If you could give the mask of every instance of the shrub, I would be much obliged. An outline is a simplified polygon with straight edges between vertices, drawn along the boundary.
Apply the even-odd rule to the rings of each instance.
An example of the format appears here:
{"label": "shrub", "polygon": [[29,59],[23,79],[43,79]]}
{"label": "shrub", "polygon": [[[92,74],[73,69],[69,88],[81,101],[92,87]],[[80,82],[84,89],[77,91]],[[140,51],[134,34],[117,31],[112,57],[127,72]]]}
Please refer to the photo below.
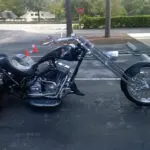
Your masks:
{"label": "shrub", "polygon": [[73,27],[73,29],[80,29],[80,25],[78,24],[74,24]]}
{"label": "shrub", "polygon": [[[146,15],[148,16],[124,16],[112,17],[111,20],[111,27],[114,28],[126,28],[124,27],[128,28],[141,27],[150,27],[150,15]],[[80,24],[82,24],[84,29],[93,29],[104,28],[105,24],[105,18],[103,17],[95,17],[83,16],[81,19]]]}

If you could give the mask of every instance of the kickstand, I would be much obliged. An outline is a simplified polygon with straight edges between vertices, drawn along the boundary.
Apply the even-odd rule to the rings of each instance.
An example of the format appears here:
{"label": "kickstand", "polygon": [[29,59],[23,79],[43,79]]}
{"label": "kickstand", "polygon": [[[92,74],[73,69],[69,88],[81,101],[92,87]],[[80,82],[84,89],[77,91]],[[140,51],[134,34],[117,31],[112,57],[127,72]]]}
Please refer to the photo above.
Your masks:
{"label": "kickstand", "polygon": [[86,95],[80,91],[77,86],[75,82],[74,81],[71,85],[71,90],[72,90],[74,94],[81,96],[82,96]]}

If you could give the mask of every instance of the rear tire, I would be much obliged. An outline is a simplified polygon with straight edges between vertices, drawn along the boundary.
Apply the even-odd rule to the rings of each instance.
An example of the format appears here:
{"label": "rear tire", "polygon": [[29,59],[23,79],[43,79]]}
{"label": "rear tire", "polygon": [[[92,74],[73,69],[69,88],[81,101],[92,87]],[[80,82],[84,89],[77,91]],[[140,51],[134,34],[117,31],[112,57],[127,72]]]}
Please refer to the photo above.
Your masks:
{"label": "rear tire", "polygon": [[[140,101],[132,96],[128,90],[128,84],[124,81],[121,79],[120,85],[121,87],[121,89],[127,98],[132,102],[138,105],[143,106],[150,106],[150,101],[148,102],[146,102]],[[150,63],[144,62],[139,63],[135,64],[126,70],[125,73],[124,72],[123,76],[125,79],[125,75],[124,74],[128,74],[127,75],[132,78],[135,77],[139,72],[140,74],[140,70],[145,67],[150,67]]]}

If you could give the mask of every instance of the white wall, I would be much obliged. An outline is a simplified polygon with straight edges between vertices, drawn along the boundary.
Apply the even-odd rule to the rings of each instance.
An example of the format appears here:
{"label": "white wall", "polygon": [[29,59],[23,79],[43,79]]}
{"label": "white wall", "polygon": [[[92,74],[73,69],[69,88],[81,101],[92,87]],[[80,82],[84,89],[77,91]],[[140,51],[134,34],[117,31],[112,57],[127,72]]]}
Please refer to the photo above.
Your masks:
{"label": "white wall", "polygon": [[[22,18],[26,18],[26,19],[28,22],[33,21],[36,19],[37,21],[38,17],[38,13],[37,12],[33,12],[31,11],[29,12],[28,12],[24,15],[20,17]],[[55,15],[53,14],[48,13],[50,12],[46,12],[40,11],[40,18],[45,19],[54,19],[55,17]]]}
{"label": "white wall", "polygon": [[0,24],[0,30],[21,30],[29,32],[40,33],[47,33],[45,34],[54,33],[60,33],[63,29],[65,33],[66,28],[66,24]]}

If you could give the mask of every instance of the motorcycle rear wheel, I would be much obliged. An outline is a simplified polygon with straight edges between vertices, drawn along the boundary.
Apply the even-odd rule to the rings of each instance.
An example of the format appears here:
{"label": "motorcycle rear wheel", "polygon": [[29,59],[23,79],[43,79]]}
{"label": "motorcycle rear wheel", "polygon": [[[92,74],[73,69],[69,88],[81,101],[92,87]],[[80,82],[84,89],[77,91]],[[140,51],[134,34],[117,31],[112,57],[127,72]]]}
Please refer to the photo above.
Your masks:
{"label": "motorcycle rear wheel", "polygon": [[[125,77],[125,74],[129,76],[131,78],[127,80],[130,82],[129,80],[132,80],[132,84],[131,82],[130,84],[126,82],[121,79],[120,85],[121,87],[121,89],[127,98],[132,102],[138,105],[143,106],[150,106],[150,67],[150,63],[144,62],[139,63],[135,64],[129,68],[124,72],[123,77]],[[148,72],[149,70],[149,74]],[[149,93],[147,93],[148,91]],[[147,71],[144,71],[145,70]]]}

